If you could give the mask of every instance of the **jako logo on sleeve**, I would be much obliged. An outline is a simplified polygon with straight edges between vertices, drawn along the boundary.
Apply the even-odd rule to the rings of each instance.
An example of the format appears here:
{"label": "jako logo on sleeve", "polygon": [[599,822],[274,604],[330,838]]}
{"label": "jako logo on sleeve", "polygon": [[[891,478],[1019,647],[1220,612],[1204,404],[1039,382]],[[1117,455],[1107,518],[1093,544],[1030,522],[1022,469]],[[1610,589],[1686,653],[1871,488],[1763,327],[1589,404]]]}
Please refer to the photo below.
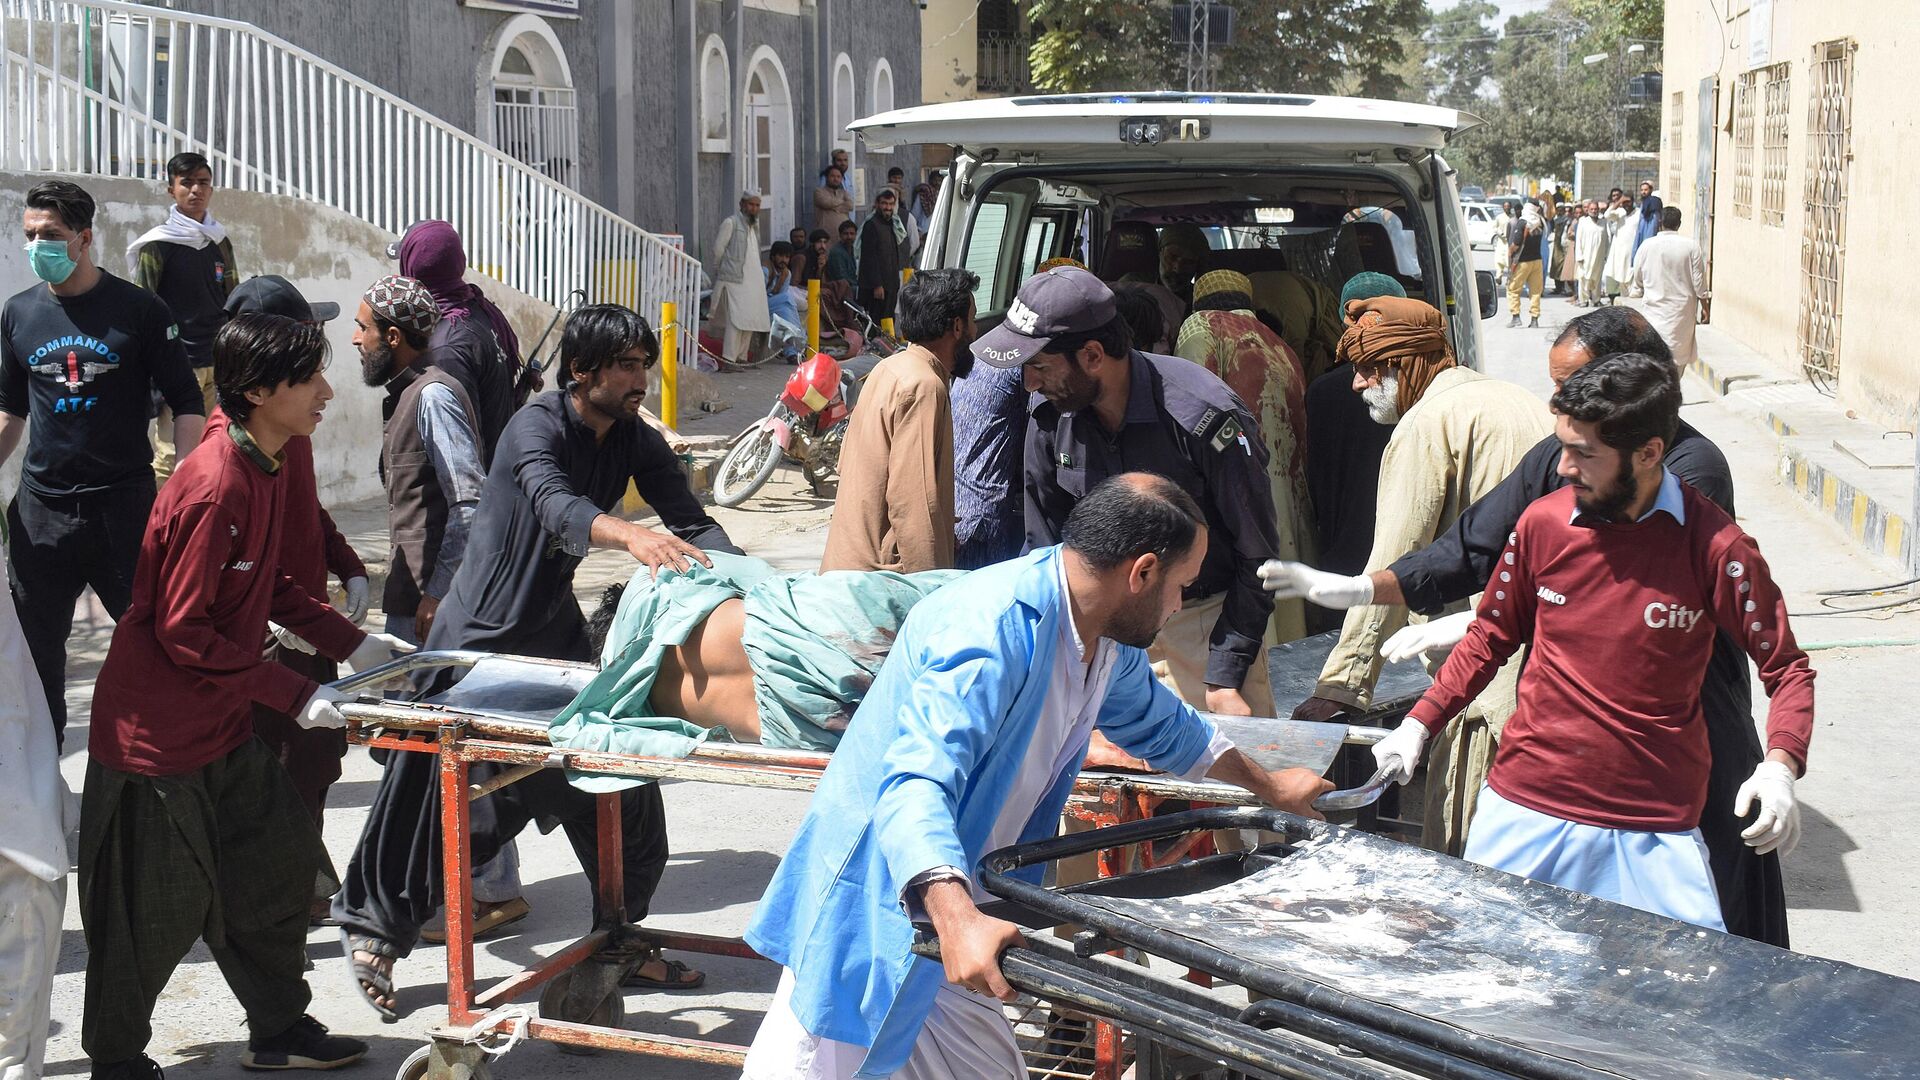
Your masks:
{"label": "jako logo on sleeve", "polygon": [[1541,585],[1537,590],[1537,595],[1540,599],[1556,605],[1566,605],[1566,599],[1564,595],[1549,589]]}

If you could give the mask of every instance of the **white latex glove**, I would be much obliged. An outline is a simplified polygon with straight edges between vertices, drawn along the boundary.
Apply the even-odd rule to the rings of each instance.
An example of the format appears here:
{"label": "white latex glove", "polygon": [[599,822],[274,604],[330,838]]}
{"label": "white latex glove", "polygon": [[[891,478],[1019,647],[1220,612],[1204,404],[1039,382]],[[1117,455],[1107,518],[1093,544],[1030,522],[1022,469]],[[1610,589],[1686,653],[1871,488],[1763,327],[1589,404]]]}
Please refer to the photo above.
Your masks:
{"label": "white latex glove", "polygon": [[337,703],[348,700],[348,696],[324,684],[320,684],[295,718],[301,729],[325,728],[337,729],[346,727],[346,719],[337,707]]}
{"label": "white latex glove", "polygon": [[1394,732],[1372,747],[1372,752],[1379,770],[1398,783],[1405,784],[1410,780],[1416,767],[1420,764],[1429,735],[1425,726],[1411,717],[1406,717]]}
{"label": "white latex glove", "polygon": [[375,632],[369,634],[346,660],[356,673],[417,650],[416,646],[390,634]]}
{"label": "white latex glove", "polygon": [[1258,574],[1264,587],[1281,599],[1304,598],[1323,607],[1341,609],[1371,604],[1374,592],[1372,580],[1365,575],[1352,577],[1319,571],[1302,563],[1276,560],[1269,560],[1259,568]]}
{"label": "white latex glove", "polygon": [[1474,611],[1468,610],[1418,624],[1410,623],[1389,637],[1381,649],[1381,655],[1387,662],[1397,662],[1425,654],[1443,654],[1463,640],[1474,619]]}
{"label": "white latex glove", "polygon": [[1759,764],[1748,780],[1743,783],[1736,794],[1734,810],[1737,817],[1745,817],[1754,802],[1760,803],[1756,822],[1741,833],[1742,838],[1760,854],[1776,851],[1784,857],[1797,846],[1800,833],[1800,815],[1794,792],[1795,779],[1792,770],[1784,763],[1768,760]]}
{"label": "white latex glove", "polygon": [[346,597],[343,615],[357,627],[363,625],[369,610],[370,598],[370,580],[364,576],[357,576],[346,579],[344,583]]}
{"label": "white latex glove", "polygon": [[309,655],[315,655],[317,651],[315,647],[293,632],[278,624],[270,621],[268,625],[270,632],[281,647]]}

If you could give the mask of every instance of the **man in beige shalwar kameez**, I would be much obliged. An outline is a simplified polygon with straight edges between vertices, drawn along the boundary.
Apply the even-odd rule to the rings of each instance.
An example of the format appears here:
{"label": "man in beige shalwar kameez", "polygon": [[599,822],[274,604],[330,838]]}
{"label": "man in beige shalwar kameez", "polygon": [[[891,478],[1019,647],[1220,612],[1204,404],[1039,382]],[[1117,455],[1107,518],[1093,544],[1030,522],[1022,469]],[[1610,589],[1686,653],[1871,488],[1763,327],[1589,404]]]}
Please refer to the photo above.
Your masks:
{"label": "man in beige shalwar kameez", "polygon": [[738,213],[723,221],[710,252],[707,270],[714,286],[709,320],[722,339],[722,357],[734,363],[752,362],[771,325],[766,286],[761,263],[761,245],[758,227],[761,198],[750,192],[741,196]]}
{"label": "man in beige shalwar kameez", "polygon": [[881,361],[866,379],[851,418],[840,459],[841,478],[820,571],[891,571],[906,574],[955,567],[954,441],[949,393],[952,378],[965,377],[973,363],[971,344],[976,335],[974,294],[979,276],[961,267],[926,270],[903,285],[898,298],[898,327],[910,345]]}
{"label": "man in beige shalwar kameez", "polygon": [[[1423,302],[1391,296],[1349,302],[1347,315],[1352,324],[1341,339],[1339,357],[1354,362],[1354,379],[1374,421],[1395,426],[1380,466],[1374,546],[1366,564],[1370,573],[1434,541],[1469,505],[1497,486],[1553,427],[1544,403],[1525,389],[1456,365],[1440,312]],[[1521,656],[1516,655],[1486,691],[1437,738],[1427,775],[1423,844],[1457,855],[1499,731],[1513,711]],[[1322,671],[1314,696],[1295,709],[1294,719],[1322,720],[1368,706],[1380,669],[1382,644],[1410,620],[1405,606],[1371,605],[1371,584],[1365,576],[1336,581],[1367,584],[1367,596],[1353,598],[1339,640]],[[1260,574],[1276,596],[1306,596],[1325,579],[1337,578],[1298,563],[1272,562]],[[1477,596],[1449,611],[1473,609]]]}

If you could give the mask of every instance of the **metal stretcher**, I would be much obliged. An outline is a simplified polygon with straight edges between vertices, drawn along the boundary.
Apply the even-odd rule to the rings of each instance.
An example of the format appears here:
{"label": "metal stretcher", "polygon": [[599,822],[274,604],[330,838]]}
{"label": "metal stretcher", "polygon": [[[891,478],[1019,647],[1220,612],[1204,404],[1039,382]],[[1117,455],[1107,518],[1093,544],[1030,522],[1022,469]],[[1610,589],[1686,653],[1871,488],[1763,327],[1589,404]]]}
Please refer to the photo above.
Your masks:
{"label": "metal stretcher", "polygon": [[[785,790],[813,790],[831,755],[710,741],[685,758],[644,757],[554,748],[547,738],[548,724],[596,673],[595,665],[475,652],[417,652],[334,683],[355,699],[342,704],[352,742],[393,751],[439,755],[447,965],[447,1020],[399,1070],[399,1080],[461,1080],[487,1069],[484,1044],[510,1004],[540,991],[541,1016],[517,1019],[514,1035],[567,1045],[718,1064],[742,1064],[745,1046],[624,1030],[620,983],[654,949],[758,959],[739,938],[642,928],[617,921],[623,906],[621,819],[617,794],[597,794],[598,906],[608,921],[542,961],[483,990],[475,984],[469,804],[545,768],[560,768],[582,774],[693,781]],[[1247,805],[1251,796],[1232,786],[1152,774],[1083,771],[1068,809],[1069,815],[1097,828],[1149,818],[1162,803]],[[1387,733],[1379,726],[1215,717],[1236,743],[1266,767],[1303,766],[1325,773],[1343,746],[1369,746]],[[1067,1040],[1057,1022],[1033,1042],[1034,1076],[1118,1079],[1124,1066],[1121,1035],[1112,1025],[1082,1021]],[[1202,836],[1167,847],[1092,842],[1102,875],[1167,865],[1212,848]],[[1273,650],[1270,666],[1277,685],[1316,672],[1333,640],[1325,636]],[[1416,664],[1391,670],[1372,710],[1355,720],[1375,720],[1404,711],[1427,682]],[[465,669],[464,677],[444,691],[416,700],[415,686],[446,669]],[[477,785],[468,775],[477,761],[508,767]]]}
{"label": "metal stretcher", "polygon": [[[983,884],[1005,902],[991,912],[1035,929],[1069,923],[1085,928],[1071,944],[1037,935],[1002,958],[1005,977],[1019,990],[1114,1022],[1135,1033],[1140,1080],[1230,1075],[1264,1078],[1620,1080],[1731,1080],[1758,1076],[1807,1080],[1896,1080],[1920,1076],[1920,982],[1790,952],[1512,876],[1362,833],[1263,808],[1213,808],[1115,826],[1096,841],[1068,835],[994,852],[983,863]],[[1079,885],[1045,889],[1013,877],[1012,871],[1083,854],[1090,843],[1149,843],[1220,828],[1257,828],[1284,836],[1276,844]],[[1128,948],[1240,989],[1203,989],[1103,955]],[[937,957],[939,943],[928,936],[915,949]]]}

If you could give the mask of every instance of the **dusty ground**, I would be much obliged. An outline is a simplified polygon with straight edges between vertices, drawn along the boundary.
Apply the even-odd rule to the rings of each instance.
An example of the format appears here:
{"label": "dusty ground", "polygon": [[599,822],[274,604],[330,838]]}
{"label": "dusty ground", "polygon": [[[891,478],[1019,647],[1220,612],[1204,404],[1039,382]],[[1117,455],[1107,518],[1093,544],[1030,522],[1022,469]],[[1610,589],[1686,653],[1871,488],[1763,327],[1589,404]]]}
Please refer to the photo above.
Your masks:
{"label": "dusty ground", "polygon": [[[1920,941],[1910,930],[1920,908],[1912,838],[1920,829],[1920,800],[1901,765],[1920,756],[1920,731],[1907,721],[1920,683],[1920,649],[1863,645],[1819,649],[1819,716],[1811,771],[1799,788],[1806,807],[1806,837],[1787,865],[1795,944],[1805,951],[1910,977],[1920,977]],[[647,921],[656,925],[713,933],[739,933],[806,805],[805,795],[671,783],[665,791],[675,853]],[[1766,432],[1703,400],[1688,407],[1686,416],[1719,443],[1733,461],[1743,524],[1759,538],[1797,613],[1821,610],[1819,591],[1897,581],[1899,568],[1855,551],[1835,527],[1808,514],[1774,479],[1773,442]],[[374,1041],[373,1057],[350,1072],[367,1077],[394,1069],[443,1015],[443,950],[422,946],[396,973],[404,1020],[386,1026],[356,1001],[334,932],[317,929],[312,936],[314,1014],[336,1030]],[[179,969],[158,1010],[152,1053],[164,1065],[197,1077],[236,1077],[245,1036],[241,1016],[204,949],[196,949]],[[478,962],[482,978],[497,978],[556,948],[585,929],[587,892],[562,837],[529,832],[520,840],[526,893],[535,910],[513,935],[481,946]],[[629,1027],[729,1042],[748,1041],[775,982],[770,965],[703,959],[709,985],[691,994],[626,994]],[[793,470],[783,470],[762,494],[737,511],[714,511],[738,543],[783,567],[810,568],[822,550],[828,505],[810,497]],[[736,1074],[721,1067],[562,1056],[549,1046],[524,1046],[495,1065],[501,1076],[719,1078]],[[78,1044],[84,948],[71,899],[54,1010],[49,1073],[70,1076],[88,1070]],[[1576,311],[1553,299],[1542,330],[1506,330],[1503,318],[1485,323],[1492,372],[1544,392],[1543,355],[1557,325]],[[753,421],[772,400],[786,371],[770,369],[718,378],[729,411],[685,416],[689,433],[732,435]],[[69,693],[75,716],[63,769],[76,787],[84,773],[87,704],[108,628],[101,619],[77,629]],[[332,796],[327,839],[336,860],[347,859],[378,776],[375,765],[356,750]],[[1803,644],[1912,640],[1920,636],[1920,614],[1804,618],[1796,626]],[[383,515],[371,506],[338,513],[360,551],[370,556],[385,550]],[[584,601],[630,571],[624,555],[598,552],[581,570],[578,590]]]}

